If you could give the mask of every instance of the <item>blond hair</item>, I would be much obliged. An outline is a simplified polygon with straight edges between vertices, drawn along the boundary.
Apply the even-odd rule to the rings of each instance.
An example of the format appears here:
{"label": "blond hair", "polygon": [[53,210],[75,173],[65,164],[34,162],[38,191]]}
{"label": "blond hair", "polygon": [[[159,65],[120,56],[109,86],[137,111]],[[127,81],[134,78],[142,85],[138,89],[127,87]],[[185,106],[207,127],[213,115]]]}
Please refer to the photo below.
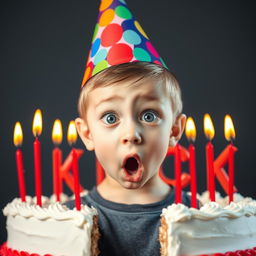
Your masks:
{"label": "blond hair", "polygon": [[135,80],[130,86],[137,86],[146,80],[154,81],[158,86],[162,86],[165,91],[170,98],[171,103],[174,116],[175,118],[181,113],[182,109],[182,105],[181,92],[179,84],[176,78],[172,73],[162,66],[153,63],[145,62],[132,62],[113,66],[106,69],[89,79],[82,89],[79,97],[78,106],[78,110],[80,117],[85,118],[86,116],[86,109],[88,100],[88,96],[90,92],[94,89],[101,87],[106,87],[118,83],[131,80]]}

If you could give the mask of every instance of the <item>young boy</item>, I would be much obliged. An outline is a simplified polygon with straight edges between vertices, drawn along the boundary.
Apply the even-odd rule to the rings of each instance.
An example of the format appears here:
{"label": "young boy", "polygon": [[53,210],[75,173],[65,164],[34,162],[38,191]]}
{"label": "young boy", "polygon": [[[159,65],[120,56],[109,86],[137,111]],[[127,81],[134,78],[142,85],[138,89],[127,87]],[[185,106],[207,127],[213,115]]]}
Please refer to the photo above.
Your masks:
{"label": "young boy", "polygon": [[[99,243],[100,255],[109,256],[143,256],[160,255],[160,246],[158,238],[161,210],[174,202],[175,194],[171,187],[164,183],[158,175],[159,169],[166,155],[169,146],[175,146],[182,134],[186,118],[182,112],[182,105],[180,89],[176,78],[163,65],[162,60],[149,41],[145,33],[131,15],[124,1],[113,0],[115,1],[103,1],[100,6],[99,27],[94,38],[85,73],[79,100],[78,107],[80,117],[76,119],[76,124],[79,135],[88,150],[94,150],[97,158],[104,169],[106,174],[104,181],[82,198],[82,203],[97,208],[99,215],[99,225],[101,236]],[[186,194],[182,194],[183,204],[189,205],[190,201]],[[106,60],[100,60],[101,56],[106,56]],[[129,20],[123,21],[125,15]],[[121,39],[117,35],[121,31]]]}
{"label": "young boy", "polygon": [[[80,117],[76,119],[77,130],[83,142],[88,150],[94,150],[97,158],[106,172],[106,177],[102,183],[95,188],[86,196],[82,198],[82,203],[95,207],[99,214],[99,225],[101,234],[100,245],[101,255],[159,255],[160,251],[158,237],[158,232],[162,208],[174,203],[174,191],[159,178],[158,171],[165,157],[169,146],[174,146],[180,138],[185,124],[185,115],[181,113],[182,105],[178,83],[174,76],[162,66],[144,62],[135,62],[114,66],[106,69],[89,80],[86,86],[82,89],[78,105]],[[189,205],[189,199],[184,193],[183,203]]]}

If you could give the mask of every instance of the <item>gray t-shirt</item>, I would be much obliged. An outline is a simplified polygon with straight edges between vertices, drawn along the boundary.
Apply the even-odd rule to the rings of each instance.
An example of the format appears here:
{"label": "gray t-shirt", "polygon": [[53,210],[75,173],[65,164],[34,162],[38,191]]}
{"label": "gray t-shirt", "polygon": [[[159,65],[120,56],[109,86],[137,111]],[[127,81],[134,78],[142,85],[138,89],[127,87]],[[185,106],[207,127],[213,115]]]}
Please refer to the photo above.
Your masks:
{"label": "gray t-shirt", "polygon": [[[95,187],[86,196],[82,197],[82,203],[96,208],[99,215],[99,225],[101,236],[99,243],[100,255],[109,256],[155,256],[160,255],[160,245],[158,237],[159,233],[160,217],[163,208],[164,208],[175,202],[175,194],[173,189],[165,199],[159,202],[151,204],[132,204],[132,205],[116,203],[106,200],[102,198]],[[184,191],[182,195],[183,204],[190,206],[190,198]],[[66,204],[69,208],[74,208],[74,201],[71,201]]]}

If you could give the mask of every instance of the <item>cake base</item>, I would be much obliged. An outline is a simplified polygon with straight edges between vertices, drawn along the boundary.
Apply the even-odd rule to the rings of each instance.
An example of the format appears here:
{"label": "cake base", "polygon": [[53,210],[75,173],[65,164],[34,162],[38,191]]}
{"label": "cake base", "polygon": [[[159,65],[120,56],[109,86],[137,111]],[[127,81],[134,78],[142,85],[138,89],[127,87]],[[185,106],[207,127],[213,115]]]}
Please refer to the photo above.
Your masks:
{"label": "cake base", "polygon": [[[8,247],[6,243],[4,243],[4,244],[0,246],[0,255],[3,256],[54,256],[56,255],[48,254],[40,255],[36,253],[32,253],[32,254],[29,253],[24,251],[20,251],[14,250]],[[95,256],[99,254],[98,248],[94,247],[94,249],[92,246],[92,255],[96,255]]]}
{"label": "cake base", "polygon": [[[0,256],[54,256],[56,255],[49,254],[45,254],[29,253],[25,251],[20,251],[12,249],[7,246],[7,243],[2,244],[4,245],[0,245]],[[100,252],[99,253],[98,245],[98,241],[100,237],[100,234],[98,226],[98,216],[94,216],[93,221],[94,224],[93,227],[91,234],[91,256],[98,256]]]}
{"label": "cake base", "polygon": [[190,208],[182,204],[173,204],[162,210],[161,218],[161,224],[159,230],[159,234],[160,250],[161,256],[196,256],[200,255],[229,256],[256,256],[256,201],[250,198],[244,198],[240,198],[234,202],[221,204],[216,202],[206,202],[200,209]]}
{"label": "cake base", "polygon": [[50,203],[47,199],[42,208],[34,203],[32,198],[27,198],[27,202],[22,202],[18,199],[15,199],[4,208],[3,212],[5,216],[7,216],[6,226],[7,230],[7,241],[5,245],[3,245],[0,254],[2,256],[10,256],[14,255],[29,256],[27,255],[36,256],[60,256],[58,255],[67,256],[95,256],[99,255],[98,242],[100,235],[98,224],[98,216],[95,208],[91,208],[82,204],[80,212],[75,209],[71,210],[58,202],[56,203]]}
{"label": "cake base", "polygon": [[[47,254],[41,255],[33,253],[34,254],[29,254],[28,252],[22,251],[20,252],[16,250],[13,250],[7,247],[6,243],[2,245],[0,249],[0,255],[3,256],[53,256],[55,255]],[[222,253],[218,253],[207,255],[209,254],[197,255],[200,256],[256,256],[256,247],[253,247],[255,248],[245,250],[241,250],[233,252]]]}
{"label": "cake base", "polygon": [[[163,256],[168,256],[168,230],[168,226],[166,222],[164,217],[161,217],[161,223],[159,235],[159,241],[161,245],[160,251],[160,255]],[[193,255],[188,255],[191,256],[256,256],[256,247],[253,248],[244,250],[238,250],[231,252],[231,251],[224,253],[217,253],[211,254]]]}

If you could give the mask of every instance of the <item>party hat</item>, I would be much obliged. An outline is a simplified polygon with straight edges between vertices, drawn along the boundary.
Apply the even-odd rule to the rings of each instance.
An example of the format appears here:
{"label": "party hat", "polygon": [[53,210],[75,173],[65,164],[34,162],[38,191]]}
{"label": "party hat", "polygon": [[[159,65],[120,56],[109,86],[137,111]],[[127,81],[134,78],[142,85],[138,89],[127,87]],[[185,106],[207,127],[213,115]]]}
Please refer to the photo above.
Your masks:
{"label": "party hat", "polygon": [[126,2],[123,0],[101,0],[98,19],[95,28],[91,48],[86,66],[82,83],[82,88],[89,79],[101,71],[111,66],[131,62],[142,61],[155,63],[163,66],[167,68],[162,59],[149,40],[148,36],[144,31],[127,6]]}

